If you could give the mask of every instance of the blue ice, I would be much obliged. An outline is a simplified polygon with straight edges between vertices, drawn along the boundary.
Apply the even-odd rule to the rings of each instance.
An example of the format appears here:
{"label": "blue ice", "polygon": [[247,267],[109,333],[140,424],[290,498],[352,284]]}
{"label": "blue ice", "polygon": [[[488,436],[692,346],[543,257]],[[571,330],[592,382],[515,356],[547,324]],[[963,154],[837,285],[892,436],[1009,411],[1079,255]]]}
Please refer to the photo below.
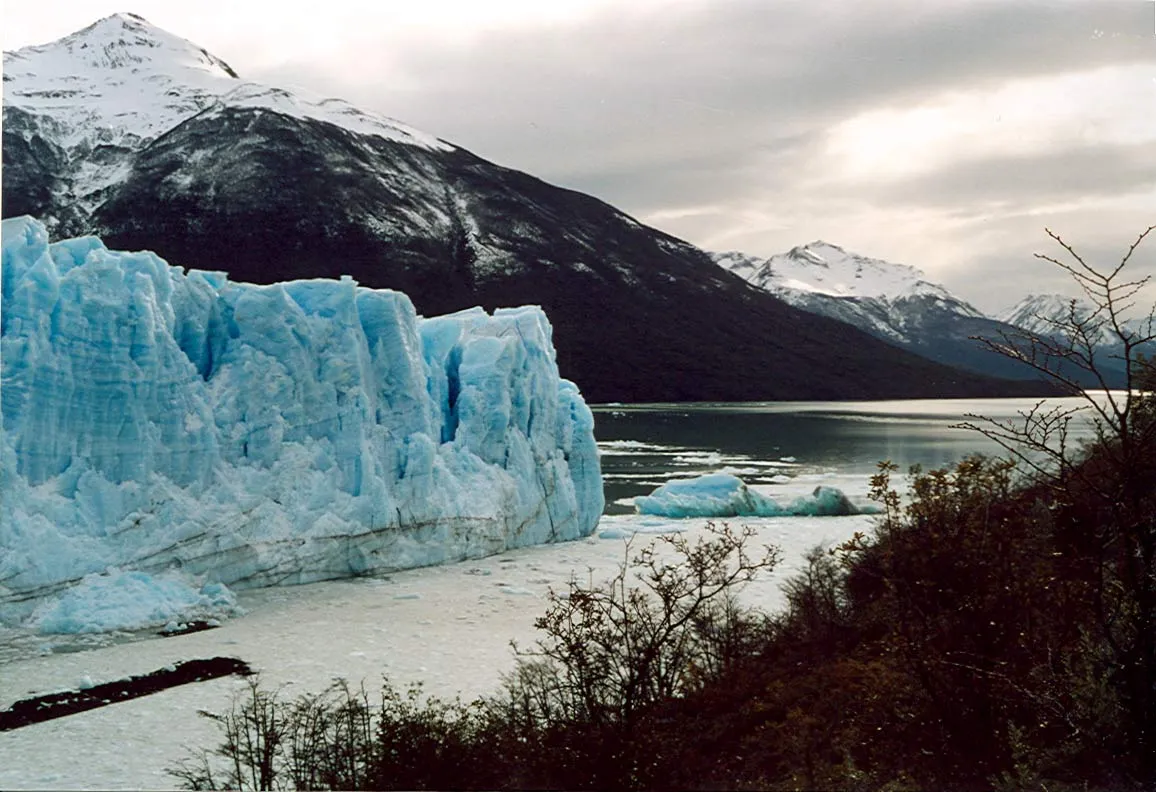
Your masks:
{"label": "blue ice", "polygon": [[116,569],[153,575],[177,571],[194,587],[213,582],[238,587],[302,582],[440,563],[537,543],[574,539],[592,534],[604,505],[591,413],[576,386],[558,375],[549,321],[537,306],[422,319],[404,293],[364,288],[352,280],[308,280],[261,286],[232,282],[221,272],[184,271],[147,252],[112,252],[93,236],[50,244],[43,224],[26,217],[3,221],[0,413],[0,622],[15,622],[89,576]]}
{"label": "blue ice", "polygon": [[738,477],[723,473],[713,473],[691,479],[671,481],[655,489],[650,495],[637,497],[634,501],[637,513],[675,518],[706,517],[724,518],[732,517],[835,516],[861,513],[840,489],[819,485],[810,495],[798,497],[784,505],[752,489]]}

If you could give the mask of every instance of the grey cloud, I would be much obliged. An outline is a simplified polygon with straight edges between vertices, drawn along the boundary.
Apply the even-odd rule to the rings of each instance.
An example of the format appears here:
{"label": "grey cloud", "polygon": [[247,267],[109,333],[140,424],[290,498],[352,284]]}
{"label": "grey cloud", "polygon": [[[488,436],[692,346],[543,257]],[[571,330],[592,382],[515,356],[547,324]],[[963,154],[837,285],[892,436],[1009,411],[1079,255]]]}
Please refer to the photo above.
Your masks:
{"label": "grey cloud", "polygon": [[[1019,243],[1004,251],[991,251],[977,255],[970,264],[968,276],[958,278],[950,285],[961,294],[968,294],[980,308],[995,312],[1007,308],[1029,293],[1057,293],[1075,297],[1081,293],[1071,276],[1053,264],[1037,258],[1037,254],[1045,254],[1063,261],[1070,261],[1065,252],[1044,234],[1042,226],[1036,226],[1030,235],[1030,241],[1023,241],[1024,234],[1018,234]],[[1138,227],[1112,234],[1098,234],[1089,224],[1061,222],[1063,238],[1074,246],[1087,263],[1102,270],[1109,269],[1119,263],[1128,246],[1143,229]],[[1156,274],[1152,250],[1141,247],[1126,272],[1139,276]],[[1152,309],[1156,295],[1149,291],[1138,296],[1127,315],[1134,316],[1145,314]],[[1024,284],[1031,283],[1030,291]]]}
{"label": "grey cloud", "polygon": [[[922,98],[945,86],[972,86],[993,80],[1154,58],[1150,10],[1138,3],[1098,2],[1088,3],[879,3],[735,2],[693,6],[680,11],[591,20],[582,26],[485,35],[466,47],[435,48],[410,44],[388,54],[394,66],[377,81],[363,72],[356,90],[383,109],[515,165],[526,145],[554,145],[551,159],[563,174],[583,172],[582,162],[566,158],[567,146],[589,155],[641,148],[677,136],[698,146],[740,144],[757,131],[828,123],[860,109]],[[405,93],[390,92],[400,67]],[[524,134],[534,123],[550,134]]]}
{"label": "grey cloud", "polygon": [[[601,198],[637,217],[704,246],[739,247],[764,256],[819,236],[856,248],[852,226],[867,212],[893,202],[897,208],[922,206],[942,219],[936,244],[970,249],[975,271],[943,270],[945,283],[984,304],[999,300],[1024,273],[999,261],[1026,261],[1047,220],[1032,209],[1067,198],[1135,191],[1154,180],[1151,150],[1112,147],[1092,141],[1085,148],[945,167],[941,171],[891,187],[834,182],[831,195],[808,185],[831,167],[822,159],[822,138],[832,125],[864,110],[911,105],[948,91],[993,87],[1014,79],[1141,62],[1156,64],[1151,4],[1134,0],[1089,0],[1085,2],[957,0],[877,0],[862,2],[758,1],[671,4],[660,11],[630,10],[628,3],[582,23],[480,34],[465,45],[382,39],[380,55],[361,47],[356,75],[292,64],[256,78],[302,84],[396,117],[498,162]],[[1101,211],[1074,210],[1058,218],[1079,235],[1112,243],[1103,226],[1128,228],[1147,210],[1140,207],[1118,227]],[[912,233],[896,221],[867,240]],[[888,258],[888,250],[859,246],[859,252]],[[932,264],[907,257],[906,261],[932,270]]]}
{"label": "grey cloud", "polygon": [[1056,203],[1068,200],[1156,192],[1156,143],[1118,145],[1100,144],[1040,152],[1022,156],[999,156],[976,162],[955,163],[917,178],[881,185],[877,183],[863,188],[872,200],[885,201],[896,206],[910,205],[943,207],[968,206],[979,213],[991,207],[1018,206],[1046,201]]}
{"label": "grey cloud", "polygon": [[824,141],[823,134],[811,132],[773,138],[751,139],[745,148],[719,147],[703,147],[680,155],[676,166],[668,163],[648,161],[646,157],[614,163],[599,163],[582,176],[589,192],[598,195],[631,193],[631,212],[643,215],[689,207],[731,204],[745,196],[776,193],[788,198],[807,165]]}
{"label": "grey cloud", "polygon": [[[1102,269],[1115,266],[1141,231],[1156,220],[1156,195],[1135,209],[1122,211],[1118,208],[1063,208],[991,215],[960,227],[943,241],[953,241],[968,253],[966,267],[943,275],[942,283],[986,310],[997,310],[1008,306],[1029,293],[1055,292],[1073,295],[1080,293],[1070,276],[1057,267],[1036,257],[1039,252],[1066,261],[1066,252],[1045,234],[1045,229],[1050,229],[1061,235],[1090,264]],[[1154,238],[1140,248],[1130,263],[1128,272],[1136,276],[1156,276],[1156,242]],[[1149,293],[1143,300],[1156,300],[1156,294]]]}
{"label": "grey cloud", "polygon": [[[859,109],[914,100],[945,86],[971,86],[992,80],[1152,58],[1151,14],[1142,3],[1099,1],[1085,4],[1045,2],[913,3],[736,2],[675,6],[677,10],[598,18],[577,26],[485,34],[465,46],[386,41],[377,67],[372,52],[361,52],[362,69],[343,86],[330,77],[333,89],[504,163],[571,183],[598,169],[598,164],[661,149],[666,163],[676,164],[685,150],[712,145],[744,149],[753,137],[827,124]],[[279,76],[316,80],[318,75],[285,70]]]}

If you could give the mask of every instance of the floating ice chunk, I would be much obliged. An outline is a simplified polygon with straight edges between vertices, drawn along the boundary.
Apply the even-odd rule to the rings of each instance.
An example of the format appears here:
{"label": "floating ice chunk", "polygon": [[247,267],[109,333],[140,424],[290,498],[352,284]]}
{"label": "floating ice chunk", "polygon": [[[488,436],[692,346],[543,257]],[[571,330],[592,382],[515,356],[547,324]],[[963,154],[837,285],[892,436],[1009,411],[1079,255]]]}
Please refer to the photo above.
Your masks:
{"label": "floating ice chunk", "polygon": [[714,473],[690,479],[669,482],[659,487],[649,495],[636,497],[634,503],[637,513],[677,518],[694,517],[732,517],[829,516],[857,514],[861,512],[840,489],[819,485],[810,496],[802,496],[783,506],[769,497],[751,489],[738,477],[724,473]]}
{"label": "floating ice chunk", "polygon": [[638,513],[670,517],[718,517],[755,516],[768,513],[776,516],[781,513],[777,505],[768,498],[750,489],[738,477],[723,473],[715,473],[688,479],[668,482],[654,490],[650,495],[635,497],[635,506]]}
{"label": "floating ice chunk", "polygon": [[809,496],[800,496],[785,507],[785,511],[792,516],[842,516],[873,512],[875,509],[861,509],[855,506],[839,488],[821,485],[816,487]]}
{"label": "floating ice chunk", "polygon": [[633,440],[600,441],[599,446],[603,453],[620,454],[626,454],[630,452],[661,452],[668,453],[688,450],[681,447],[662,445]]}
{"label": "floating ice chunk", "polygon": [[500,589],[503,594],[514,596],[528,596],[533,597],[537,596],[534,592],[526,588],[511,585],[503,587]]}
{"label": "floating ice chunk", "polygon": [[608,527],[599,530],[597,536],[601,539],[629,539],[634,533],[617,527]]}

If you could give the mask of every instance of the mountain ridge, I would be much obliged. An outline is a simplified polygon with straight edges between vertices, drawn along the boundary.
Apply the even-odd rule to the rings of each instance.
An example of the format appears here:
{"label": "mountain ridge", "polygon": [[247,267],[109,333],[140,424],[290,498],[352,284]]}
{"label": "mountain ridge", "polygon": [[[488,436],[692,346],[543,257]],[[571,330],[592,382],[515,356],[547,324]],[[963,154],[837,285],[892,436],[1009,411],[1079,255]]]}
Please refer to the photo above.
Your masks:
{"label": "mountain ridge", "polygon": [[996,339],[1017,330],[1011,324],[987,315],[942,286],[927,280],[923,272],[916,267],[857,254],[831,243],[819,240],[764,259],[735,252],[711,254],[717,264],[747,279],[751,283],[804,310],[845,321],[877,337],[944,364],[961,367],[985,375],[1030,380],[1040,377],[1038,371],[984,348],[976,338]]}
{"label": "mountain ridge", "polygon": [[[1054,292],[1036,295],[1029,295],[1000,313],[1001,319],[1018,327],[1027,334],[1045,337],[1054,337],[1062,334],[1076,323],[1085,323],[1092,345],[1106,351],[1110,359],[1119,362],[1121,339],[1109,322],[1106,313],[1097,309],[1087,298],[1075,298]],[[1153,321],[1146,316],[1119,316],[1119,325],[1121,332],[1131,334],[1135,337],[1147,337],[1153,335]],[[1145,354],[1151,355],[1151,344],[1143,344]]]}
{"label": "mountain ridge", "polygon": [[[520,304],[542,304],[554,325],[559,364],[592,401],[735,400],[993,395],[1041,391],[1040,384],[1005,383],[937,365],[836,322],[792,307],[715,266],[706,252],[639,222],[602,201],[491,163],[438,138],[335,100],[302,99],[297,93],[241,81],[201,58],[202,49],[186,41],[177,51],[199,64],[194,70],[167,69],[142,92],[136,118],[144,127],[100,126],[122,97],[91,88],[109,69],[70,79],[71,96],[52,96],[53,81],[27,72],[31,57],[25,49],[5,57],[4,212],[42,217],[56,236],[97,233],[118,249],[152,249],[174,264],[229,271],[231,278],[257,283],[348,274],[367,286],[404,290],[425,316],[480,305],[488,310]],[[150,100],[176,121],[151,137]],[[121,15],[105,21],[142,35],[140,18]],[[86,114],[89,135],[76,138],[76,112]],[[116,68],[143,71],[132,59],[120,58]],[[33,49],[52,64],[53,44]],[[178,77],[194,73],[186,94]],[[9,61],[25,64],[9,77]]]}

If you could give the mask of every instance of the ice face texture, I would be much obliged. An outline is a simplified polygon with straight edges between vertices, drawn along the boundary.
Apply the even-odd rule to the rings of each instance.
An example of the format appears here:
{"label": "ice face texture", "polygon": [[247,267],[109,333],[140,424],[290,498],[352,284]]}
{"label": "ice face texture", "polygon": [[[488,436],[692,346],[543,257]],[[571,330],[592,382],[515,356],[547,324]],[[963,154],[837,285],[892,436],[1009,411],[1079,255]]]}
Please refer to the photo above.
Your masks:
{"label": "ice face texture", "polygon": [[3,221],[0,478],[0,621],[22,619],[42,599],[112,567],[243,587],[302,582],[440,563],[528,544],[574,539],[593,532],[604,503],[591,414],[575,385],[558,377],[549,323],[539,307],[471,311],[423,320],[403,293],[362,288],[351,280],[312,280],[260,286],[229,282],[225,274],[173,268],[151,253],[115,253],[91,236],[49,244],[44,226],[29,217]]}
{"label": "ice face texture", "polygon": [[650,495],[636,497],[634,501],[637,513],[676,518],[701,517],[732,517],[837,516],[857,514],[862,511],[852,504],[842,491],[834,487],[822,486],[816,487],[810,496],[799,496],[786,505],[781,505],[771,498],[751,489],[738,477],[723,473],[713,473],[690,479],[669,482],[655,489]]}

